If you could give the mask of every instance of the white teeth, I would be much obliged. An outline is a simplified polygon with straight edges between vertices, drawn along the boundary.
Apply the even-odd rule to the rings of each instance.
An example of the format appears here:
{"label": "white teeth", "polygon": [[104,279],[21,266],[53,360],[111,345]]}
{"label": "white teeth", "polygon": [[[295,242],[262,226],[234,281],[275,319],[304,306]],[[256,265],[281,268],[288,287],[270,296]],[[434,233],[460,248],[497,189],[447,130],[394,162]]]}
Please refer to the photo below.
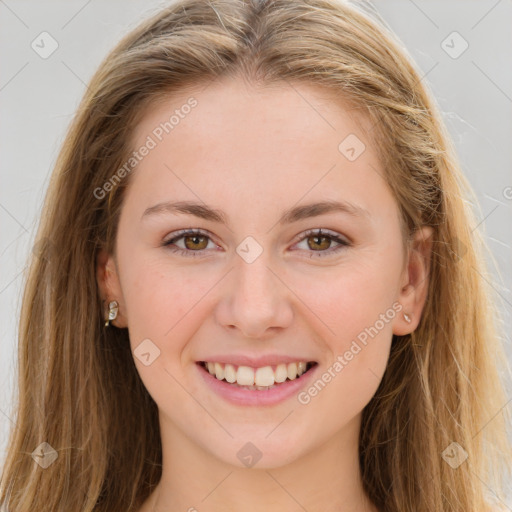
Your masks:
{"label": "white teeth", "polygon": [[275,370],[270,366],[261,367],[256,369],[246,366],[239,366],[237,369],[234,365],[215,362],[206,362],[206,367],[210,374],[214,376],[219,380],[225,380],[229,383],[235,384],[246,387],[246,389],[270,389],[277,384],[284,383],[287,379],[293,380],[305,373],[307,368],[307,363],[303,361],[286,364],[282,363],[277,365]]}
{"label": "white teeth", "polygon": [[275,382],[280,383],[284,382],[287,378],[288,377],[287,370],[287,365],[285,364],[280,364],[276,366],[275,378]]}
{"label": "white teeth", "polygon": [[243,366],[239,366],[236,374],[237,378],[237,383],[240,385],[245,385],[250,386],[254,384],[254,371],[251,367]]}
{"label": "white teeth", "polygon": [[287,373],[288,377],[290,380],[294,380],[297,376],[297,364],[295,363],[289,363],[287,367]]}
{"label": "white teeth", "polygon": [[215,374],[217,379],[222,380],[224,379],[224,369],[223,365],[219,364],[220,363],[215,363]]}
{"label": "white teeth", "polygon": [[273,385],[275,381],[275,377],[274,372],[270,366],[265,366],[267,367],[258,368],[255,373],[254,381],[257,386],[268,386]]}
{"label": "white teeth", "polygon": [[232,383],[236,382],[237,378],[237,375],[234,366],[230,364],[226,364],[224,370],[224,377],[227,382]]}

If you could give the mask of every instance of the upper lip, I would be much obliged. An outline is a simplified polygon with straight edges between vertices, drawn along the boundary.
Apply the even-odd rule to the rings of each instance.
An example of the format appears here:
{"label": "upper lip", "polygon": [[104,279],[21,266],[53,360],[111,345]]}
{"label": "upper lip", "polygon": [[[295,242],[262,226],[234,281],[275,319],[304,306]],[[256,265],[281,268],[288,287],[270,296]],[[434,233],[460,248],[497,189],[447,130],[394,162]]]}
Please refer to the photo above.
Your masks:
{"label": "upper lip", "polygon": [[216,355],[208,356],[201,360],[201,362],[207,362],[229,364],[236,366],[247,366],[257,368],[267,366],[276,366],[280,364],[286,364],[296,362],[317,362],[309,357],[295,356],[272,354],[254,356],[239,354],[227,354],[225,355]]}

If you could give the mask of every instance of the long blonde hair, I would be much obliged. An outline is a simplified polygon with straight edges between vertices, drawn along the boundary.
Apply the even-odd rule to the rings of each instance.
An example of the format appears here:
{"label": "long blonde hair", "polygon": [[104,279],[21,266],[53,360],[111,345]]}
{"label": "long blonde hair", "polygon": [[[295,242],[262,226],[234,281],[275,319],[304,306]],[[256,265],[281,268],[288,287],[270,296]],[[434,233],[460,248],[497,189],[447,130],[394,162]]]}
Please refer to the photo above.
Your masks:
{"label": "long blonde hair", "polygon": [[[363,110],[373,123],[373,138],[401,213],[405,237],[424,224],[434,227],[434,239],[428,296],[419,327],[409,336],[394,336],[389,362],[379,389],[363,412],[360,440],[360,463],[365,491],[381,512],[483,512],[489,506],[488,487],[503,499],[502,482],[510,454],[502,408],[507,403],[497,364],[505,360],[500,339],[500,319],[485,281],[493,282],[484,265],[485,248],[467,201],[473,194],[459,168],[455,152],[432,96],[395,36],[363,9],[337,0],[180,0],[167,6],[132,30],[109,54],[91,80],[57,160],[46,197],[37,234],[37,246],[26,277],[19,328],[19,371],[17,408],[2,477],[0,501],[10,512],[55,511],[137,511],[160,479],[162,459],[157,407],[140,379],[134,364],[126,329],[103,328],[103,311],[96,278],[96,256],[101,247],[112,253],[123,195],[131,179],[128,175],[102,200],[92,192],[106,183],[131,153],[130,138],[147,106],[181,88],[226,75],[239,75],[262,84],[285,81],[321,84]],[[30,455],[44,441],[58,452],[57,460],[43,470]],[[457,468],[446,461],[455,451],[468,457]]]}

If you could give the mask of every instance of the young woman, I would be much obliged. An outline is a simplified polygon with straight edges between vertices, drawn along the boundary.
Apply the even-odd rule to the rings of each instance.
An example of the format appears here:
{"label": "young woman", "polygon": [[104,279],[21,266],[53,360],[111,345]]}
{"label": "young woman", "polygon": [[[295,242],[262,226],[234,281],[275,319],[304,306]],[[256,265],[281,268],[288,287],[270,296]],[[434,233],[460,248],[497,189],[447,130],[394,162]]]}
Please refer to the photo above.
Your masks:
{"label": "young woman", "polygon": [[465,199],[471,194],[433,100],[400,44],[380,25],[357,7],[333,0],[256,1],[224,0],[179,0],[140,25],[115,47],[92,79],[56,164],[41,218],[37,249],[25,287],[20,328],[18,409],[2,479],[0,502],[8,511],[210,511],[479,512],[498,509],[510,453],[501,412],[506,402],[497,364],[503,360],[493,301],[487,294],[482,242],[473,228],[476,223]]}

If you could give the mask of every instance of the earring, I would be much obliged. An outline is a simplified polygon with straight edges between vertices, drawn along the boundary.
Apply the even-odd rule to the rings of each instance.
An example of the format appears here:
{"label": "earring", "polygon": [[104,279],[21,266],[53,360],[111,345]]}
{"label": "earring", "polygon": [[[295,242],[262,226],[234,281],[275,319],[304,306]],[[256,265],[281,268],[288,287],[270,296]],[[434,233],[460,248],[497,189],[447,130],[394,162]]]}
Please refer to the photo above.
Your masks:
{"label": "earring", "polygon": [[108,315],[106,319],[105,326],[105,327],[109,326],[110,321],[116,319],[118,312],[118,306],[119,306],[118,302],[114,300],[114,301],[109,302],[108,309]]}
{"label": "earring", "polygon": [[411,323],[411,317],[406,313],[403,314],[405,320],[407,321],[405,322]]}

